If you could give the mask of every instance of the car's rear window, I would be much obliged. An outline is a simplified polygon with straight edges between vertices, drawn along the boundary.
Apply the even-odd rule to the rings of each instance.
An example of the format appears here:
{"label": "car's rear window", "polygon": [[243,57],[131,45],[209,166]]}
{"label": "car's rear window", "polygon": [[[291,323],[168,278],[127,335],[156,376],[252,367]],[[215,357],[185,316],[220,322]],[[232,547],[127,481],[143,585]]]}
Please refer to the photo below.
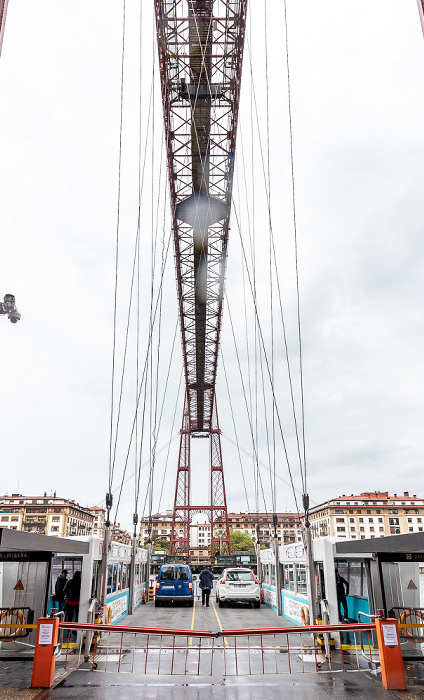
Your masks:
{"label": "car's rear window", "polygon": [[160,579],[163,581],[175,581],[173,580],[188,581],[188,572],[186,568],[168,566],[170,567],[163,567],[160,574]]}
{"label": "car's rear window", "polygon": [[227,574],[227,581],[250,581],[254,580],[253,575],[251,571],[228,571]]}

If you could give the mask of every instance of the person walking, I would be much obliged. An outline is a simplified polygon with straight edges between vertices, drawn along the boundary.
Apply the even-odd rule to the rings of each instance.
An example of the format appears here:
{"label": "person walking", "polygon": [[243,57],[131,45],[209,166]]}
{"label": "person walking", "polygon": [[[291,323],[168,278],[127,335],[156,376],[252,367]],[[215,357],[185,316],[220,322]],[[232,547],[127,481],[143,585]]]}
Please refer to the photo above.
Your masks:
{"label": "person walking", "polygon": [[213,587],[213,577],[212,573],[207,566],[201,571],[200,577],[200,587],[202,591],[202,606],[209,607],[209,599],[211,591]]}
{"label": "person walking", "polygon": [[[81,577],[81,571],[75,571],[73,577],[67,583],[64,589],[65,604],[64,609],[65,616],[64,618],[65,622],[78,622],[79,605],[80,601]],[[76,636],[76,632],[73,632],[72,636]]]}
{"label": "person walking", "polygon": [[55,593],[53,597],[53,601],[57,604],[57,608],[58,612],[63,611],[65,599],[64,594],[64,589],[68,581],[67,577],[68,571],[65,569],[63,569],[60,575],[57,579],[55,585]]}
{"label": "person walking", "polygon": [[[336,567],[335,571],[336,577],[336,585],[338,605],[339,615],[339,621],[349,621],[348,614],[348,607],[346,598],[349,593],[349,582],[338,573],[338,569]],[[343,606],[343,618],[341,609]]]}

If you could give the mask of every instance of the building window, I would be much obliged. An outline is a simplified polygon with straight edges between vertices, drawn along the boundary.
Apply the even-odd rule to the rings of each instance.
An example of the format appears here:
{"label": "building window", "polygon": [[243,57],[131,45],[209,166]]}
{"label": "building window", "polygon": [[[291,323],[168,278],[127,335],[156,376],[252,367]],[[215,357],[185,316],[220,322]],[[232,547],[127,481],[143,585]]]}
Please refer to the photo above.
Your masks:
{"label": "building window", "polygon": [[362,523],[364,522],[364,519],[363,518],[359,518],[359,522]]}
{"label": "building window", "polygon": [[59,529],[59,527],[57,526],[52,526],[51,529],[51,531],[58,531]]}
{"label": "building window", "polygon": [[360,531],[363,532],[365,528],[364,527],[360,527]]}
{"label": "building window", "polygon": [[344,526],[342,527],[337,527],[337,532],[344,532],[346,528]]}
{"label": "building window", "polygon": [[350,520],[350,522],[354,523],[355,521],[355,519],[353,518],[348,519]]}

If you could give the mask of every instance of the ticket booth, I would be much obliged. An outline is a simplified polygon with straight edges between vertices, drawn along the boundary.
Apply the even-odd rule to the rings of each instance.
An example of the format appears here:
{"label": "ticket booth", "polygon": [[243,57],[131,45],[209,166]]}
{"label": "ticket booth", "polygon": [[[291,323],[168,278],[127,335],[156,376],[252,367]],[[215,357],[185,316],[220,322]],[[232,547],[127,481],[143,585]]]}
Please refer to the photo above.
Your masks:
{"label": "ticket booth", "polygon": [[[81,557],[88,552],[89,544],[76,540],[53,537],[0,528],[0,617],[3,624],[35,624],[39,617],[48,614],[51,589],[51,577],[56,573],[53,569],[53,563],[57,556],[74,560]],[[23,654],[31,654],[35,641],[35,631],[12,627],[0,630],[0,658]]]}

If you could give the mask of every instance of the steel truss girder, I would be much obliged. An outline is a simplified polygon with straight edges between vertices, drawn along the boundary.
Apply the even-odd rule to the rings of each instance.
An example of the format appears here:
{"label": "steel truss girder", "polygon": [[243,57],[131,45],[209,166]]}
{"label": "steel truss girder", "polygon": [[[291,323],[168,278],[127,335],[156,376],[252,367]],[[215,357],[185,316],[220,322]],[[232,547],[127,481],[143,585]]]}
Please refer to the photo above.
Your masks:
{"label": "steel truss girder", "polygon": [[190,541],[190,526],[194,516],[200,513],[207,514],[211,528],[211,557],[220,552],[224,554],[231,554],[230,535],[226,498],[219,424],[215,398],[212,416],[210,438],[210,505],[190,505],[190,436],[187,403],[187,397],[184,408],[182,427],[180,435],[180,446],[172,524],[170,548],[169,553],[173,555],[189,555]]}
{"label": "steel truss girder", "polygon": [[[187,388],[190,432],[210,434],[220,335],[235,150],[247,0],[155,0],[156,22],[173,224],[177,282],[185,375]],[[193,208],[194,216],[186,217],[183,203]],[[207,214],[200,211],[206,204]]]}

